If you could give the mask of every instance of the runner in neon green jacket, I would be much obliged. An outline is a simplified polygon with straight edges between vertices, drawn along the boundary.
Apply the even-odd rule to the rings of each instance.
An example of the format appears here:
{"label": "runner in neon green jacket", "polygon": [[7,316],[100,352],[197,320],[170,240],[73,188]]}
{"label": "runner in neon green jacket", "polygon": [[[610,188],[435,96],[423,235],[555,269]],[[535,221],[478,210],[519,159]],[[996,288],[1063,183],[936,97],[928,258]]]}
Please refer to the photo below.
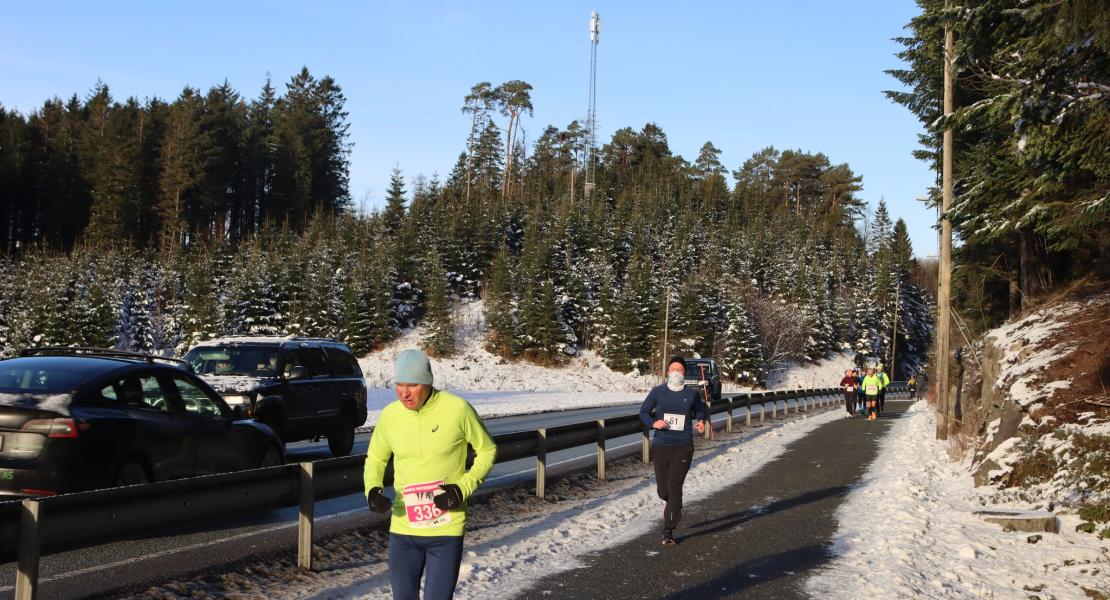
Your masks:
{"label": "runner in neon green jacket", "polygon": [[864,394],[868,420],[873,420],[877,419],[879,395],[882,388],[881,378],[876,375],[874,368],[869,368],[862,382],[862,389]]}
{"label": "runner in neon green jacket", "polygon": [[[430,513],[412,514],[406,510],[404,492],[407,486],[413,493],[409,497],[428,497],[427,491],[409,486],[429,483],[458,485],[464,501],[474,493],[493,467],[497,448],[473,408],[462,398],[444,391],[432,388],[430,396],[418,410],[409,410],[399,400],[391,403],[382,411],[371,439],[364,470],[364,494],[376,487],[382,487],[385,468],[392,454],[394,461],[394,487],[397,496],[393,503],[390,531],[395,534],[422,536],[463,536],[466,517],[466,505],[450,510],[444,519],[422,519]],[[475,460],[470,471],[465,471],[468,444],[474,448]]]}
{"label": "runner in neon green jacket", "polygon": [[[387,405],[380,415],[369,446],[364,471],[364,486],[368,507],[378,513],[391,512],[389,551],[389,576],[394,600],[417,600],[423,587],[425,600],[445,600],[453,597],[462,559],[467,501],[491,470],[496,456],[496,447],[474,409],[462,398],[434,388],[430,360],[421,350],[411,349],[400,352],[395,362],[394,379],[398,400]],[[393,459],[395,500],[391,501],[384,495],[384,472],[391,455]],[[466,471],[467,447],[474,447],[475,459],[470,471]]]}
{"label": "runner in neon green jacket", "polygon": [[886,388],[890,385],[890,380],[883,370],[883,366],[880,364],[877,369],[875,376],[878,380],[880,386],[879,393],[878,411],[880,415],[885,409],[885,404]]}

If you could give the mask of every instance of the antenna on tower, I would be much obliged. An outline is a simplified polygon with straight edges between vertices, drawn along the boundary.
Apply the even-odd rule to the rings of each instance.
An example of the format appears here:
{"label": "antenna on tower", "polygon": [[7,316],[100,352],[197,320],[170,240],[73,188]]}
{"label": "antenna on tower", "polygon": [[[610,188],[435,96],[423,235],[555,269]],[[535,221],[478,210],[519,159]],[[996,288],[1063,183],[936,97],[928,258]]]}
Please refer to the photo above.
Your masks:
{"label": "antenna on tower", "polygon": [[600,18],[597,11],[592,11],[590,19],[589,29],[590,35],[590,63],[589,86],[589,101],[586,126],[586,147],[584,196],[588,202],[595,187],[596,109],[596,72],[597,52],[600,30]]}

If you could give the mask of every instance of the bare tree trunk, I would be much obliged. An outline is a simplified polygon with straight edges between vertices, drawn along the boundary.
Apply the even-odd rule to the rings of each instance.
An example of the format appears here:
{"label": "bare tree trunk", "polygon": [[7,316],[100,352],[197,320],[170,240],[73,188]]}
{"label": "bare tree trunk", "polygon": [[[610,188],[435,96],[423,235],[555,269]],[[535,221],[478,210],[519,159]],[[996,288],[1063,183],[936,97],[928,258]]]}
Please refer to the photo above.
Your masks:
{"label": "bare tree trunk", "polygon": [[1019,266],[1015,264],[1011,263],[1008,273],[1009,293],[1009,316],[1012,320],[1021,314],[1021,296],[1020,281],[1021,275]]}
{"label": "bare tree trunk", "polygon": [[1034,305],[1034,301],[1044,293],[1051,286],[1051,276],[1047,266],[1047,258],[1039,243],[1038,236],[1032,230],[1022,229],[1019,233],[1020,273],[1020,286],[1022,305],[1022,310],[1026,310]]}
{"label": "bare tree trunk", "polygon": [[477,124],[478,114],[476,111],[472,117],[472,126],[467,146],[466,175],[467,180],[466,185],[465,199],[468,205],[471,191],[472,179],[473,148]]}
{"label": "bare tree trunk", "polygon": [[506,134],[506,150],[505,165],[502,184],[502,199],[507,198],[512,168],[512,152],[513,134],[517,113],[510,111],[508,127]]}

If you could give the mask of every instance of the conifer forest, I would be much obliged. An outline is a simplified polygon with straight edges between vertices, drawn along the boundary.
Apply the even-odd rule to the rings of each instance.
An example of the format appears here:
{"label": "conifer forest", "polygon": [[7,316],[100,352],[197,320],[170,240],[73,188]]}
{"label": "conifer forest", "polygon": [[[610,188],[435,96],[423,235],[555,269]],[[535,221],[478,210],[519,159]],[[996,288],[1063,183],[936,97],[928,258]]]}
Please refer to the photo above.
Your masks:
{"label": "conifer forest", "polygon": [[0,353],[44,345],[106,346],[174,355],[207,338],[235,334],[336,336],[364,355],[420,323],[430,354],[453,354],[452,303],[481,299],[486,315],[486,347],[505,358],[555,366],[585,350],[596,351],[613,370],[651,372],[667,354],[715,356],[728,378],[758,383],[782,361],[814,361],[836,350],[855,350],[859,362],[888,362],[896,350],[897,378],[920,369],[930,343],[934,299],[920,275],[904,222],[892,219],[883,201],[870,208],[859,198],[864,176],[818,151],[764,148],[739,165],[722,165],[718,148],[708,141],[692,160],[671,152],[666,133],[653,123],[619,129],[596,150],[596,188],[587,196],[582,185],[588,135],[580,123],[548,127],[526,144],[519,123],[533,116],[531,85],[521,80],[478,84],[458,94],[469,132],[445,177],[414,175],[394,168],[385,206],[367,213],[355,209],[348,192],[348,119],[341,85],[329,77],[316,77],[306,68],[281,85],[268,84],[250,100],[225,82],[206,91],[186,87],[173,101],[118,99],[99,81],[86,96],[50,100],[29,115],[0,109],[0,243],[6,252],[0,275]]}

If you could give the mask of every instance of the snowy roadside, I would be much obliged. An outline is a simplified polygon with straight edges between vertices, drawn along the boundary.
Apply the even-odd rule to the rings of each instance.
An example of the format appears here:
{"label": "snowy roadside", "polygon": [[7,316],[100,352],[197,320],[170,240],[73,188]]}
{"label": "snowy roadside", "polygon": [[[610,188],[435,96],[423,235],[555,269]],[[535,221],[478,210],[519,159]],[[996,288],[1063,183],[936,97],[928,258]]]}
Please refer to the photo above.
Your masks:
{"label": "snowy roadside", "polygon": [[975,490],[967,461],[952,464],[942,442],[934,441],[935,417],[924,401],[919,401],[900,419],[895,422],[863,480],[837,512],[839,527],[832,549],[837,556],[822,572],[807,581],[807,593],[817,598],[884,598],[907,597],[957,598],[1072,598],[1107,597],[1110,593],[1110,541],[1074,531],[1080,519],[1074,515],[1060,515],[1060,534],[1009,532],[972,514],[984,508],[989,490]]}
{"label": "snowy roadside", "polygon": [[[544,367],[524,361],[510,362],[487,351],[483,346],[482,302],[458,304],[453,311],[456,323],[456,355],[450,358],[432,358],[435,386],[460,395],[474,406],[481,417],[489,418],[635,403],[641,402],[650,388],[660,382],[655,376],[613,372],[594,351],[584,351],[560,367]],[[403,349],[421,347],[422,329],[418,327],[404,333],[401,338],[384,348],[359,360],[367,382],[368,416],[363,428],[373,427],[381,410],[395,399],[392,380],[394,359]],[[852,354],[837,353],[816,364],[784,364],[770,375],[767,390],[826,387],[835,387],[852,363]],[[752,388],[725,382],[722,387],[723,392],[747,392]]]}
{"label": "snowy roadside", "polygon": [[[598,481],[588,472],[569,475],[550,485],[545,502],[537,499],[525,488],[497,491],[470,508],[464,556],[456,599],[509,598],[542,576],[579,567],[579,556],[617,545],[659,527],[658,517],[662,504],[656,495],[651,468],[630,457],[610,463],[607,481]],[[356,530],[318,543],[314,551],[318,569],[310,574],[296,569],[289,557],[275,558],[227,573],[209,573],[187,581],[169,582],[130,597],[147,598],[183,598],[201,595],[279,599],[296,598],[333,599],[390,597],[385,557],[387,533],[378,528]],[[842,417],[840,411],[833,409],[813,415],[805,415],[754,431],[721,434],[713,446],[699,448],[684,488],[687,502],[699,501],[727,486],[740,482],[783,454],[785,447],[822,425]]]}

